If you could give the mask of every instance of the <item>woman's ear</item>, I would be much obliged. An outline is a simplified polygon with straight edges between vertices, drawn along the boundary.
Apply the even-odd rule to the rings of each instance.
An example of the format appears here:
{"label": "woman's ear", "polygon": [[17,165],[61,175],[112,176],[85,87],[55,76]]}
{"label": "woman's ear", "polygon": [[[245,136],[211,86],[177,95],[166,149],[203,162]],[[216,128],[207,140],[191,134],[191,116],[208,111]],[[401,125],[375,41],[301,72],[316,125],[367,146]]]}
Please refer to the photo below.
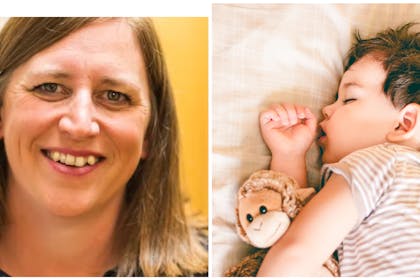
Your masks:
{"label": "woman's ear", "polygon": [[[415,103],[411,103],[407,105],[400,111],[398,124],[392,131],[387,134],[387,141],[394,143],[406,144],[410,144],[410,143],[419,141],[420,135],[420,105]],[[419,143],[416,143],[417,146]]]}

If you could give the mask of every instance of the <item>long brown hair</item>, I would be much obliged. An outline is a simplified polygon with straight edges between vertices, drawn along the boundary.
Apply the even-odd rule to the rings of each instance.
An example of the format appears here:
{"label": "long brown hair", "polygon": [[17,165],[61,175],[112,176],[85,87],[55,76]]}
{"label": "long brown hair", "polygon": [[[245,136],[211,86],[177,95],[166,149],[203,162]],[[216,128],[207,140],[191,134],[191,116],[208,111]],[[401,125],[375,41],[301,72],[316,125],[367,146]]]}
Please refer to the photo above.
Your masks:
{"label": "long brown hair", "polygon": [[[140,161],[135,172],[127,184],[126,189],[125,201],[116,230],[117,245],[122,250],[116,273],[119,276],[186,276],[206,273],[208,268],[207,239],[206,231],[196,227],[185,213],[179,178],[179,157],[177,120],[172,90],[161,47],[151,19],[145,18],[126,18],[139,42],[145,63],[150,87],[152,108],[150,121],[146,134],[148,157]],[[14,70],[37,53],[78,29],[92,22],[107,19],[87,18],[10,18],[0,33],[0,105],[2,102],[5,88],[10,77]],[[6,224],[5,194],[7,185],[7,160],[2,140],[0,146],[0,221],[2,225]]]}

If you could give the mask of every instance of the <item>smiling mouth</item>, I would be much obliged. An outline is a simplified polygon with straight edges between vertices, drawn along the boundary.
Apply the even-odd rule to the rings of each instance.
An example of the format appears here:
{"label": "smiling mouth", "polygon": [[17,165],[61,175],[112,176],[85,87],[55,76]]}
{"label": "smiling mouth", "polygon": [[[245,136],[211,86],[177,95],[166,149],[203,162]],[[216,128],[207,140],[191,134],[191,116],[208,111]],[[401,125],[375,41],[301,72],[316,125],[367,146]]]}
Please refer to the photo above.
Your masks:
{"label": "smiling mouth", "polygon": [[41,150],[42,153],[48,158],[56,162],[67,166],[80,168],[86,166],[90,166],[94,165],[100,161],[104,159],[104,157],[99,157],[94,155],[80,156],[76,156],[71,154],[59,152],[60,151]]}

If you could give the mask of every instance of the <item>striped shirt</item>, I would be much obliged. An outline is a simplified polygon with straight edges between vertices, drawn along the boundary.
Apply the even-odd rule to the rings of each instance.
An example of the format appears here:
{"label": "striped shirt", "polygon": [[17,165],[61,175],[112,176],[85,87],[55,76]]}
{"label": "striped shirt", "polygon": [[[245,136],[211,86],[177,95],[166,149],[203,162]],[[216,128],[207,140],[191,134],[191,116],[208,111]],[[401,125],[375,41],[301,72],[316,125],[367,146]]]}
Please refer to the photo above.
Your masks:
{"label": "striped shirt", "polygon": [[324,182],[334,173],[342,175],[349,184],[358,213],[358,222],[345,238],[338,249],[340,272],[342,276],[420,276],[420,152],[408,147],[387,143],[354,152],[344,158],[337,163],[324,165],[322,169],[322,181]]}

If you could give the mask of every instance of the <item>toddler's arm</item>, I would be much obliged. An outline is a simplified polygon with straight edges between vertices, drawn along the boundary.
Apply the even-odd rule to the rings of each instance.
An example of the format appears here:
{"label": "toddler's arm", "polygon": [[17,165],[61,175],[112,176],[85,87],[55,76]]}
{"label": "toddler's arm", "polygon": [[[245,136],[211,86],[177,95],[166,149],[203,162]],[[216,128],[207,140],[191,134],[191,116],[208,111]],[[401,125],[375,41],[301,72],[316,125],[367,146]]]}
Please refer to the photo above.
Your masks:
{"label": "toddler's arm", "polygon": [[302,106],[290,104],[277,104],[272,106],[269,110],[265,111],[260,114],[260,125],[261,133],[265,142],[269,148],[272,154],[270,169],[276,171],[280,171],[296,179],[300,186],[307,187],[306,170],[306,163],[305,159],[306,153],[315,137],[316,131],[316,118],[308,108]]}
{"label": "toddler's arm", "polygon": [[345,179],[340,175],[333,174],[322,189],[304,208],[301,213],[297,216],[284,236],[276,243],[271,248],[267,254],[261,266],[257,276],[313,276],[322,266],[322,265],[339,245],[347,234],[357,222],[357,211],[355,203],[353,201],[351,191]]}

